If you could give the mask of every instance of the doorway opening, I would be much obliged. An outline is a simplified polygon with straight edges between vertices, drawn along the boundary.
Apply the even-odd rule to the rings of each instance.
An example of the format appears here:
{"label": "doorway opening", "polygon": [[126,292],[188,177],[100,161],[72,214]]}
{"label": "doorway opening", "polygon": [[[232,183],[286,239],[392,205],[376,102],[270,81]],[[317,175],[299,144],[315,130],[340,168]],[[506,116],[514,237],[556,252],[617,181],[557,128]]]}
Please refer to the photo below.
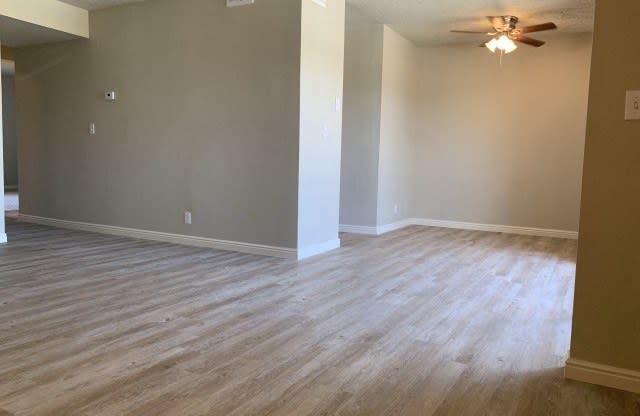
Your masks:
{"label": "doorway opening", "polygon": [[18,150],[16,121],[15,64],[11,51],[7,48],[3,48],[1,67],[2,97],[2,118],[3,150],[4,172],[4,211],[8,214],[17,214],[19,210],[18,160]]}

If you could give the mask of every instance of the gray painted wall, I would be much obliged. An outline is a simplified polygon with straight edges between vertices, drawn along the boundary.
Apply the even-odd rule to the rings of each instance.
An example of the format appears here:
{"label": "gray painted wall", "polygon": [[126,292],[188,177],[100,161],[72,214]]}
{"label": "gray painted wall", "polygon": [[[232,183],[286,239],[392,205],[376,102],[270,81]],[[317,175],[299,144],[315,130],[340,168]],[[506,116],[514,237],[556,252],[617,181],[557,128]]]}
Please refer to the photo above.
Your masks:
{"label": "gray painted wall", "polygon": [[3,140],[4,162],[4,181],[5,187],[14,188],[18,186],[17,134],[16,127],[15,98],[15,89],[14,76],[2,74],[2,120]]}
{"label": "gray painted wall", "polygon": [[378,170],[380,140],[380,123],[383,45],[384,33],[383,25],[371,20],[354,7],[347,4],[345,42],[344,98],[342,150],[340,223],[350,225],[377,226]]}
{"label": "gray painted wall", "polygon": [[415,145],[418,137],[418,121],[421,78],[419,48],[385,25],[384,34],[383,68],[381,97],[381,114],[378,201],[378,225],[388,225],[411,217],[414,188],[413,178]]}
{"label": "gray painted wall", "polygon": [[420,77],[418,72],[420,65],[420,49],[385,25],[377,24],[354,7],[349,7],[347,15],[347,30],[345,50],[345,90],[342,174],[341,224],[372,227],[388,225],[408,218],[411,213],[413,192],[412,166],[414,159],[414,148],[418,135],[416,118],[418,114]]}
{"label": "gray painted wall", "polygon": [[[20,179],[23,214],[294,248],[297,244],[297,232],[300,82],[301,5],[299,0],[263,0],[250,7],[225,8],[225,1],[194,0],[157,0],[91,12],[91,39],[20,49],[17,55],[18,116],[20,132]],[[112,89],[118,92],[118,102],[104,102],[102,92]],[[193,211],[193,226],[183,225],[183,210]],[[89,121],[96,122],[97,135],[87,135]]]}
{"label": "gray painted wall", "polygon": [[[365,82],[372,69],[364,70],[371,62],[372,53],[366,49],[367,42],[348,31],[346,49],[356,51],[348,58],[345,79],[345,126],[343,164],[342,225],[382,226],[409,218],[417,218],[576,231],[578,226],[592,36],[588,34],[555,35],[543,49],[523,48],[504,58],[502,63],[485,49],[460,46],[418,48],[385,26],[382,64],[372,63],[372,68],[382,68],[380,92],[376,82]],[[361,192],[344,193],[345,184],[357,189],[362,162],[370,153],[369,166],[377,156],[378,174],[367,173],[369,180],[378,181],[377,201]],[[363,138],[375,137],[376,120],[369,117],[363,101],[346,97],[364,97],[368,94],[380,98],[379,146],[369,145]],[[377,209],[376,222],[371,221],[370,209]],[[366,26],[360,22],[361,27],[375,28],[373,21]],[[369,104],[376,108],[378,100],[372,99]]]}
{"label": "gray painted wall", "polygon": [[577,231],[580,213],[581,180],[585,138],[592,35],[555,35],[544,47],[537,49],[524,46],[514,53],[504,57],[501,66],[498,57],[481,48],[465,47],[449,47],[422,49],[422,88],[420,110],[420,133],[415,152],[415,203],[413,217],[432,219]]}

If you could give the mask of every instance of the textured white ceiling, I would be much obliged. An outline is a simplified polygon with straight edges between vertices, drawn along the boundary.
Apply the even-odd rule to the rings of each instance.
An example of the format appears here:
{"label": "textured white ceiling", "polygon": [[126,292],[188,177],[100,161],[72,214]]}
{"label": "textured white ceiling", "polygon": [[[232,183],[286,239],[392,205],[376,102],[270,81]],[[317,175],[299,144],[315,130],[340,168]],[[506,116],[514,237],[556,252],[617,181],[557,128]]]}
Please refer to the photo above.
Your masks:
{"label": "textured white ceiling", "polygon": [[[593,28],[594,0],[346,0],[350,3],[375,20],[388,25],[401,34],[418,44],[427,45],[472,42],[478,39],[470,35],[452,34],[448,32],[452,29],[473,30],[490,30],[485,16],[504,15],[509,14],[517,16],[521,19],[521,25],[527,25],[553,21],[559,26],[559,33],[570,33],[591,32]],[[120,4],[136,2],[145,0],[59,0],[87,9],[92,10],[114,6]],[[543,39],[554,34],[548,33],[536,34],[536,37]],[[256,0],[266,2],[275,0]],[[223,2],[225,0],[210,0]]]}
{"label": "textured white ceiling", "polygon": [[65,3],[66,3],[83,8],[89,10],[95,10],[99,9],[127,3],[139,2],[145,0],[58,0]]}
{"label": "textured white ceiling", "polygon": [[[474,35],[452,34],[448,32],[452,29],[471,30],[489,30],[491,26],[487,22],[486,16],[505,15],[514,15],[520,18],[522,26],[553,21],[560,27],[558,33],[570,33],[591,32],[593,28],[594,0],[387,0],[346,0],[363,12],[381,23],[387,24],[399,33],[418,44],[423,45],[449,44],[475,41]],[[534,34],[539,38],[543,39],[553,34],[546,32]]]}

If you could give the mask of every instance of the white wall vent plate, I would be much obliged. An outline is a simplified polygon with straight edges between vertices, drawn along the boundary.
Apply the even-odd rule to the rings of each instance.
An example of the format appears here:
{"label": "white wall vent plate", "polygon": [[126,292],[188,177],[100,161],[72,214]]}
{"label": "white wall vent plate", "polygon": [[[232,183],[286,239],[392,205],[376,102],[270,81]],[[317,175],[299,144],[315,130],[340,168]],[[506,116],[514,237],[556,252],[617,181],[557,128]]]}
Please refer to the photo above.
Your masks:
{"label": "white wall vent plate", "polygon": [[232,7],[249,5],[254,4],[254,0],[227,0],[227,7]]}

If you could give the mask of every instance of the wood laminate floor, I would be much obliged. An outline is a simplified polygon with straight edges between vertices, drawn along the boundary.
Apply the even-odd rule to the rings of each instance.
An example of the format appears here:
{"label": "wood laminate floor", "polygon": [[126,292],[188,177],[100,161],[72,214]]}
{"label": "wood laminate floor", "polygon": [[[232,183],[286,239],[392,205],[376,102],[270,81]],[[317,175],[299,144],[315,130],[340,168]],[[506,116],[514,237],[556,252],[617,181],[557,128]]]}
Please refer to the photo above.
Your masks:
{"label": "wood laminate floor", "polygon": [[378,238],[343,235],[343,248],[323,256],[300,262],[48,228],[8,220],[9,244],[0,248],[0,415],[226,415],[639,415],[639,396],[562,379],[562,368],[569,346],[576,248],[574,241],[419,227],[410,227]]}

